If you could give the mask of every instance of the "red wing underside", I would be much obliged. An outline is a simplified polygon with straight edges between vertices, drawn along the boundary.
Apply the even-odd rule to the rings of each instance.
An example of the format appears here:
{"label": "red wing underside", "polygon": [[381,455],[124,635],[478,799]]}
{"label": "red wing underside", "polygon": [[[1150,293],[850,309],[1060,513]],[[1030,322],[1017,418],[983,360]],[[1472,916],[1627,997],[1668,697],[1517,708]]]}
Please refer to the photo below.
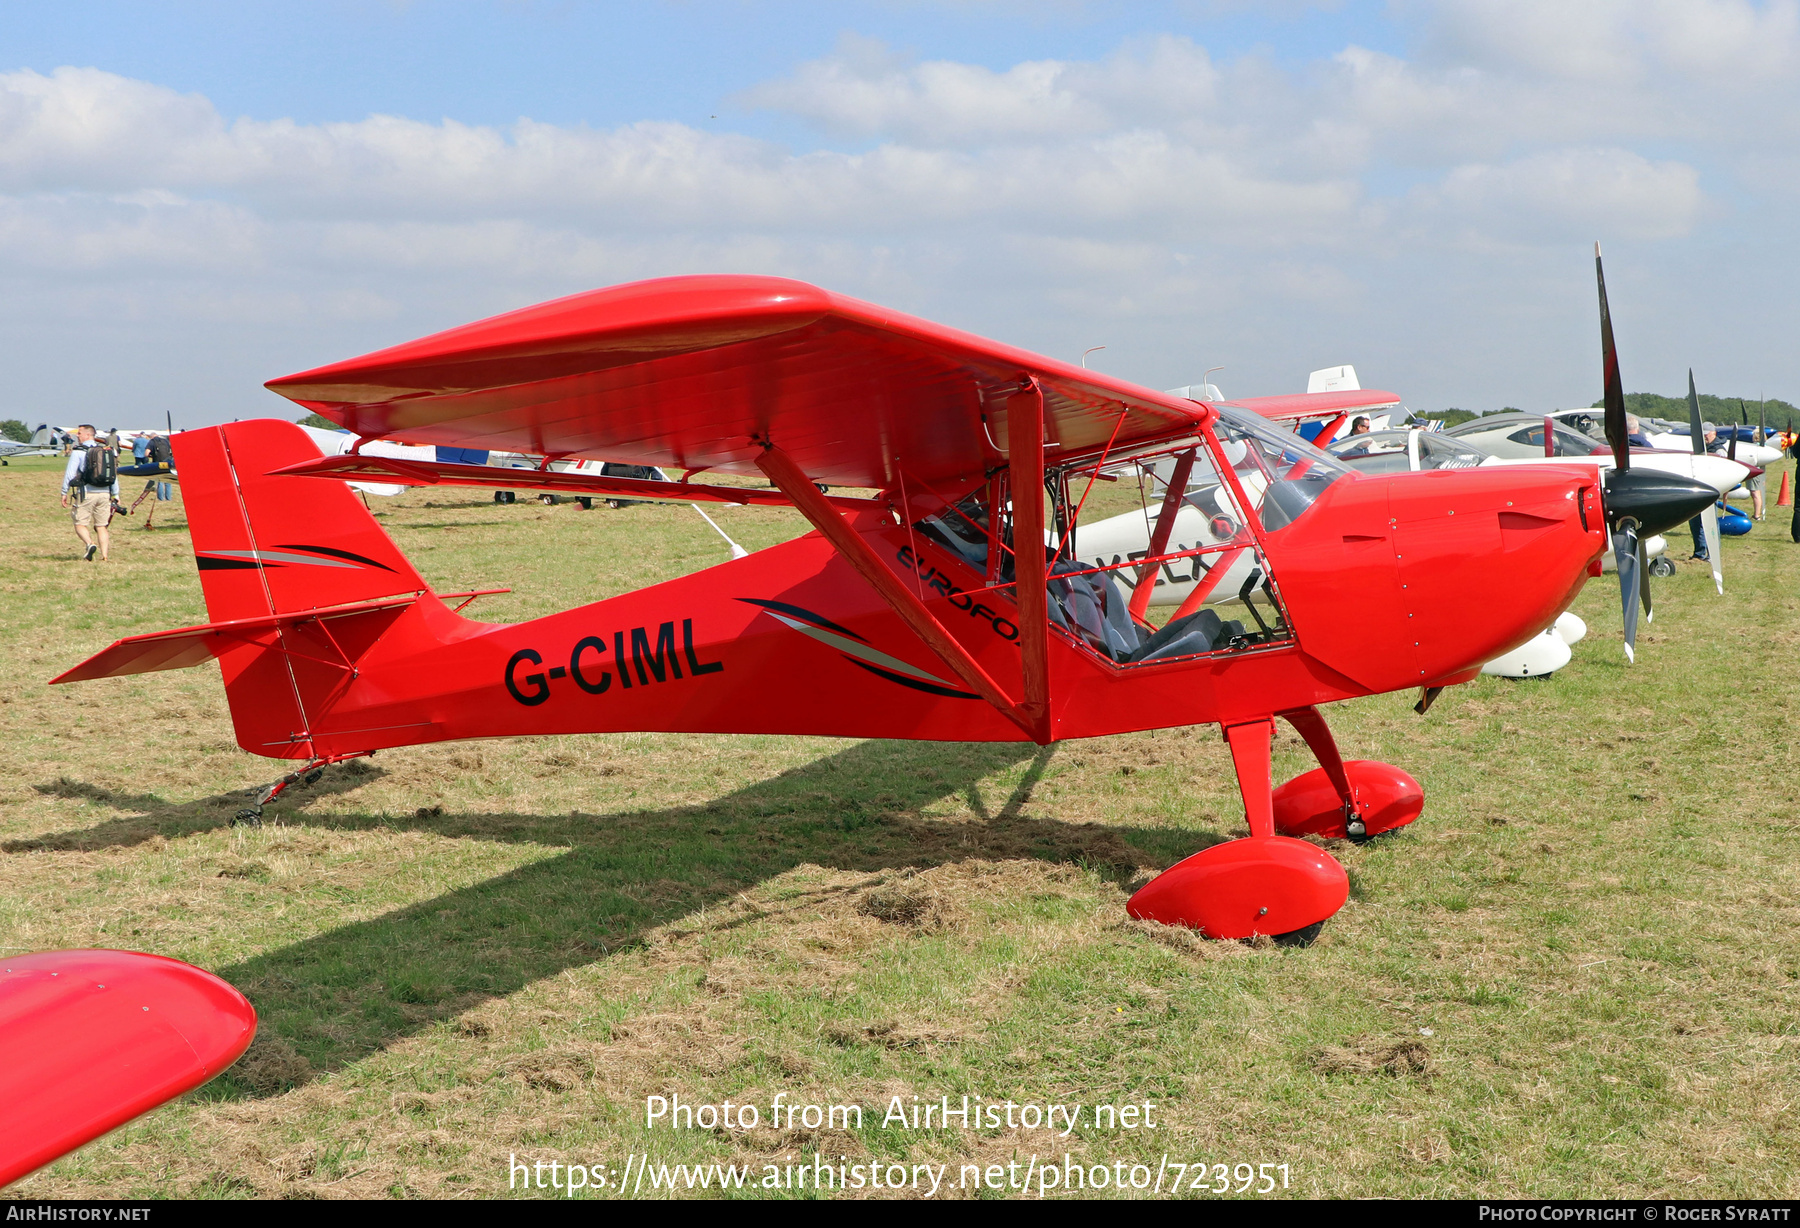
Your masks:
{"label": "red wing underside", "polygon": [[641,282],[577,295],[269,383],[269,388],[366,436],[761,476],[755,462],[764,440],[781,448],[812,481],[891,491],[904,480],[965,489],[1006,456],[1007,400],[1029,375],[1043,388],[1045,450],[1049,458],[1183,433],[1202,416],[1194,403],[789,280],[763,277],[707,276]]}
{"label": "red wing underside", "polygon": [[[328,477],[349,480],[375,480],[402,485],[441,485],[547,491],[564,494],[763,506],[792,506],[787,496],[776,490],[606,476],[586,471],[499,469],[488,466],[415,461],[370,455],[345,454],[304,461],[270,471],[271,475]],[[887,506],[881,500],[826,495],[826,501],[841,510],[878,509]]]}
{"label": "red wing underside", "polygon": [[1399,408],[1401,398],[1390,392],[1368,389],[1296,394],[1254,398],[1245,398],[1223,403],[1238,408],[1249,410],[1269,419],[1286,422],[1300,422],[1329,417],[1352,411]]}

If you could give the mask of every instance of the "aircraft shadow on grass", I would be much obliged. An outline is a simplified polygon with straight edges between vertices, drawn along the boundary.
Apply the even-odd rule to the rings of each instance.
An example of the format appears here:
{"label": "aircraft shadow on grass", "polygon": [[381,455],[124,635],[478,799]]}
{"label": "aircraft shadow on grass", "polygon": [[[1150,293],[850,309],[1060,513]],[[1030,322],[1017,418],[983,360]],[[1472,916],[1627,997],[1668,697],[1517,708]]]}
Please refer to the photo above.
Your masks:
{"label": "aircraft shadow on grass", "polygon": [[[945,744],[871,740],[706,803],[604,814],[532,815],[493,813],[380,816],[302,812],[282,816],[295,826],[344,830],[393,827],[457,837],[568,845],[568,851],[481,882],[215,970],[246,993],[259,1012],[263,1033],[277,1035],[304,1058],[311,1071],[257,1090],[230,1079],[213,1094],[261,1095],[347,1065],[472,1006],[639,943],[652,928],[729,898],[803,863],[868,873],[971,859],[1030,859],[1085,863],[1122,884],[1142,865],[1164,866],[1225,836],[1202,829],[1137,829],[1036,818],[1022,813],[1054,751],[1011,744]],[[217,828],[241,800],[236,794],[172,806],[151,795],[125,795],[65,780],[39,790],[144,812],[87,829],[5,844],[5,851],[116,847]],[[1029,760],[1019,783],[997,808],[981,795],[984,778]],[[965,799],[978,821],[942,821],[923,814],[926,808],[952,795]],[[312,796],[341,794],[377,777],[332,770]]]}

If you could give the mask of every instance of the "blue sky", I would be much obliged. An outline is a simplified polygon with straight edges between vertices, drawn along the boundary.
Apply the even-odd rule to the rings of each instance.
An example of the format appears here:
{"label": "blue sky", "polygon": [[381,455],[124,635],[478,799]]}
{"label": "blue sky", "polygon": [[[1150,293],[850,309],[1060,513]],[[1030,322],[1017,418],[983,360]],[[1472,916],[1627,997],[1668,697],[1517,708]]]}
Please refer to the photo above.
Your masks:
{"label": "blue sky", "polygon": [[844,31],[875,38],[925,59],[947,58],[1003,70],[1024,59],[1086,59],[1127,39],[1185,32],[1225,57],[1260,49],[1279,59],[1301,61],[1332,53],[1347,42],[1399,51],[1399,30],[1377,5],[1310,6],[1179,4],[725,3],[419,2],[212,3],[46,3],[24,0],[9,4],[0,65],[45,70],[64,65],[92,66],[208,96],[224,115],[318,123],[384,113],[501,126],[524,116],[550,123],[609,126],[652,118],[703,124],[715,115],[739,129],[778,135],[781,124],[731,102],[736,93],[828,53]]}
{"label": "blue sky", "polygon": [[1628,387],[1674,392],[1691,363],[1711,391],[1800,398],[1791,358],[1800,19],[1794,0],[1590,0],[1392,0],[1391,4],[1081,4],[420,3],[10,3],[0,53],[0,417],[208,421],[282,410],[261,381],[563,293],[644,277],[712,270],[794,276],[1064,358],[1105,343],[1098,365],[1153,386],[1183,385],[1220,363],[1228,395],[1293,391],[1313,368],[1346,362],[1422,409],[1586,404],[1598,393],[1590,243],[1604,240]]}

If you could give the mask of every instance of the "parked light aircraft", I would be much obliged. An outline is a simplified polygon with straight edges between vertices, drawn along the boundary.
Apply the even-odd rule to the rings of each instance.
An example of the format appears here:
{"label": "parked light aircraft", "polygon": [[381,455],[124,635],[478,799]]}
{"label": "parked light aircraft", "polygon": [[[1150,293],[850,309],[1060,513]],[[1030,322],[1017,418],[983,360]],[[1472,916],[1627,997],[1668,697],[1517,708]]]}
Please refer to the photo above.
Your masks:
{"label": "parked light aircraft", "polygon": [[[612,731],[787,733],[1041,743],[1147,728],[1219,723],[1232,758],[1251,835],[1202,850],[1159,875],[1130,899],[1132,914],[1226,938],[1311,935],[1347,898],[1342,865],[1298,834],[1369,836],[1414,821],[1424,805],[1419,783],[1398,766],[1342,759],[1319,707],[1356,696],[1419,688],[1420,706],[1551,625],[1608,545],[1635,561],[1640,536],[1678,524],[1715,497],[1705,484],[1620,463],[1361,475],[1250,410],[1168,395],[788,280],[721,275],[664,279],[585,293],[272,382],[270,388],[364,436],[611,458],[684,471],[670,483],[551,472],[529,474],[535,489],[793,506],[818,532],[651,588],[516,625],[477,623],[450,610],[343,485],[345,479],[490,486],[486,468],[362,454],[321,457],[293,423],[253,420],[176,437],[210,624],[124,639],[58,677],[65,683],[219,660],[240,746],[300,765],[264,797],[329,763],[393,747],[477,737]],[[1085,500],[1166,462],[1172,468],[1145,559],[1090,567],[1077,543]],[[1115,581],[1169,564],[1230,573],[1246,560],[1242,620],[1193,603],[1156,627]],[[1321,766],[1276,788],[1270,773],[1275,718],[1299,729]],[[1205,508],[1209,535],[1183,551],[1168,548],[1180,513]],[[1635,638],[1640,570],[1621,569],[1627,645]],[[691,480],[704,471],[767,476],[776,489],[719,486]],[[1609,323],[1604,328],[1609,412],[1624,420]],[[870,499],[820,493],[819,482],[880,492]]]}
{"label": "parked light aircraft", "polygon": [[0,466],[7,465],[11,459],[35,457],[61,456],[73,441],[73,434],[45,424],[39,424],[28,442],[0,439]]}
{"label": "parked light aircraft", "polygon": [[[1493,455],[1467,439],[1415,428],[1380,431],[1334,440],[1327,449],[1340,459],[1363,472],[1400,472],[1455,468],[1471,468],[1486,465],[1518,465],[1568,463],[1561,458],[1504,459]],[[1665,558],[1666,538],[1654,534],[1644,541],[1652,575],[1666,576],[1674,573],[1674,565]],[[1677,473],[1694,467],[1654,456],[1639,463]],[[1717,481],[1729,481],[1739,469],[1715,475],[1711,467],[1703,470]],[[1612,570],[1615,562],[1609,554],[1603,560],[1604,570]],[[1596,460],[1609,468],[1613,463],[1610,455]]]}
{"label": "parked light aircraft", "polygon": [[[1533,461],[1547,459],[1583,460],[1605,466],[1606,445],[1595,445],[1587,436],[1555,420],[1553,415],[1538,417],[1521,414],[1490,415],[1453,427],[1444,434],[1476,444],[1507,460]],[[1640,468],[1682,474],[1712,485],[1722,497],[1761,469],[1743,460],[1706,451],[1702,445],[1690,449],[1685,441],[1679,450],[1661,447],[1628,449]],[[1719,533],[1717,512],[1710,506],[1700,513],[1711,571],[1718,591],[1722,594],[1722,559],[1718,546]],[[1690,398],[1697,425],[1698,405]]]}

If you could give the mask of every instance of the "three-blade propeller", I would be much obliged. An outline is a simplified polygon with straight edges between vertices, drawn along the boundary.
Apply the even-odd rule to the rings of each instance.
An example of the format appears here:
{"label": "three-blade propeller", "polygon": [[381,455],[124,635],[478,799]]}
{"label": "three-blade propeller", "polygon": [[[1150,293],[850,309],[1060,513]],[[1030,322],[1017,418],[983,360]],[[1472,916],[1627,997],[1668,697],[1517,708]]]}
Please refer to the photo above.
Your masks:
{"label": "three-blade propeller", "polygon": [[[1711,486],[1690,479],[1651,471],[1632,472],[1624,395],[1604,278],[1600,247],[1596,242],[1595,253],[1600,312],[1603,371],[1604,430],[1616,464],[1603,479],[1606,514],[1620,584],[1625,651],[1628,661],[1635,661],[1635,643],[1640,605],[1648,622],[1652,614],[1646,538],[1686,521],[1703,506],[1710,510],[1716,493]],[[1696,418],[1695,437],[1700,437]]]}

